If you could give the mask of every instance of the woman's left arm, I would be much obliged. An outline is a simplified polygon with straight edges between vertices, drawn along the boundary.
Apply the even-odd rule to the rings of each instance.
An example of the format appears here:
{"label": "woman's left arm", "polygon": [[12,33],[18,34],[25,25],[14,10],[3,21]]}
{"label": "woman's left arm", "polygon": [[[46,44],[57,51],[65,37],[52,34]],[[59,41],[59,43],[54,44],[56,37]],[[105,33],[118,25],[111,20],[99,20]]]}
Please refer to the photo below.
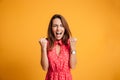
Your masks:
{"label": "woman's left arm", "polygon": [[75,68],[77,62],[76,55],[76,45],[77,39],[75,38],[70,38],[70,49],[71,47],[70,52],[70,67],[71,69]]}

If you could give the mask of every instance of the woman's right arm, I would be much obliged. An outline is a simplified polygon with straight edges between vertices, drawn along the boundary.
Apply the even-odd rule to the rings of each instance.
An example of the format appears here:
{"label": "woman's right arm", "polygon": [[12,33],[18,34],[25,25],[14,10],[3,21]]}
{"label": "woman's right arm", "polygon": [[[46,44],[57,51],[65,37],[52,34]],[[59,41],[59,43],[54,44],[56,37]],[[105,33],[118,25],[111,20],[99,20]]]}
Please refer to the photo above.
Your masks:
{"label": "woman's right arm", "polygon": [[41,65],[43,69],[43,70],[47,71],[49,66],[48,58],[47,53],[47,42],[46,38],[41,38],[39,41],[39,42],[41,46]]}

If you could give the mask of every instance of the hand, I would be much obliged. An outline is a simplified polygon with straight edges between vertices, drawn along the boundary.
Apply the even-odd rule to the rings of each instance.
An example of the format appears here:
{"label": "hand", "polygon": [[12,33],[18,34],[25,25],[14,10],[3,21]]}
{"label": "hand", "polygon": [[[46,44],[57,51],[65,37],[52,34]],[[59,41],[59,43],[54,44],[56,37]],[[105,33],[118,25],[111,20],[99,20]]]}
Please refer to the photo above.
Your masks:
{"label": "hand", "polygon": [[71,50],[76,50],[76,45],[77,39],[75,38],[70,38],[70,44]]}
{"label": "hand", "polygon": [[43,49],[46,49],[47,47],[47,39],[45,38],[41,38],[39,41],[40,44]]}

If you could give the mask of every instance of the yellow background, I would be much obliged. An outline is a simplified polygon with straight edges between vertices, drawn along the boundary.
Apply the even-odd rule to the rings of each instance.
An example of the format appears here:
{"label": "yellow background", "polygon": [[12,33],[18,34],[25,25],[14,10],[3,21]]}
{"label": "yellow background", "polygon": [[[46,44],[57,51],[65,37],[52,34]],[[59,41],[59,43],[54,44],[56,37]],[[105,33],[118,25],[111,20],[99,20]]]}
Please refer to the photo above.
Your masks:
{"label": "yellow background", "polygon": [[46,37],[47,33],[48,24],[50,19],[53,14],[58,13],[63,15],[66,19],[69,25],[74,37],[78,38],[77,47],[77,65],[75,69],[71,70],[73,78],[73,80],[120,80],[120,1],[118,0],[0,0],[0,80],[44,80],[46,72],[43,71],[40,65],[40,47],[38,42],[39,38],[44,37]]}

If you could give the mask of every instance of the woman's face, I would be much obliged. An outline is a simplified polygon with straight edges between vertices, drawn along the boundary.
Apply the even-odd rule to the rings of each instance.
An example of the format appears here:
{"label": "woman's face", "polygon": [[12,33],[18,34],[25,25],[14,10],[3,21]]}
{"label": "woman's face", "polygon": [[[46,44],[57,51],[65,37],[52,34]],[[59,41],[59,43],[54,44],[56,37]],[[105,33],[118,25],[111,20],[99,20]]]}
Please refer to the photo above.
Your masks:
{"label": "woman's face", "polygon": [[65,31],[65,28],[64,28],[62,23],[60,19],[59,18],[55,18],[54,20],[53,18],[52,29],[53,33],[56,40],[58,40],[62,39],[63,36]]}

